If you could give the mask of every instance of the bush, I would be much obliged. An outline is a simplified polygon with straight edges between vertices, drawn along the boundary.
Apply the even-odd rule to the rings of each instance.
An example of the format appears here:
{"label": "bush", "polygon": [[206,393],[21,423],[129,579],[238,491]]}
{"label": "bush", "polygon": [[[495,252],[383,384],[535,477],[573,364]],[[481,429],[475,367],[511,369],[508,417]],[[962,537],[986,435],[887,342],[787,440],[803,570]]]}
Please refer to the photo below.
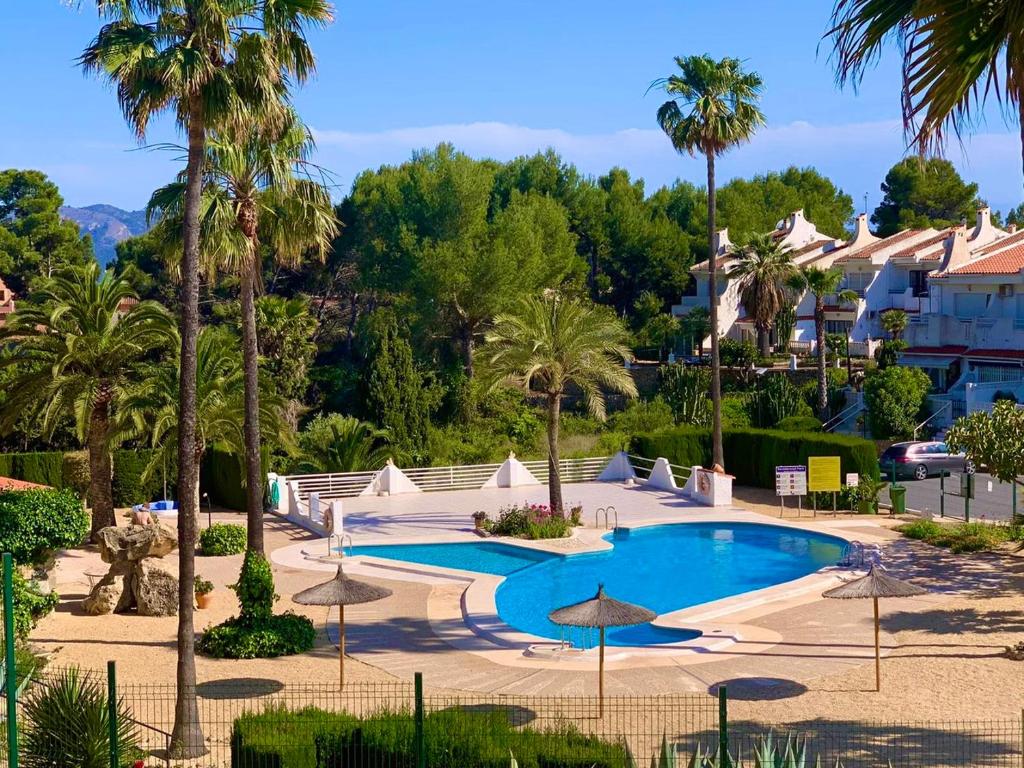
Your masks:
{"label": "bush", "polygon": [[62,473],[62,482],[61,487],[72,490],[79,498],[85,499],[90,483],[90,473],[88,451],[77,451],[63,454]]}
{"label": "bush", "polygon": [[931,386],[930,378],[921,369],[901,366],[892,366],[876,370],[867,376],[864,385],[864,395],[869,427],[873,438],[882,440],[903,438],[912,436],[915,427],[921,421],[927,395]]}
{"label": "bush", "polygon": [[[736,477],[737,484],[768,488],[774,487],[776,465],[805,465],[809,456],[841,456],[841,473],[855,472],[862,476],[880,477],[877,454],[874,442],[850,436],[819,433],[801,433],[754,429],[729,429],[723,431],[723,445],[726,470]],[[636,436],[631,443],[631,452],[650,458],[664,457],[674,464],[685,466],[709,465],[711,456],[711,431],[689,427],[678,427],[674,429]]]}
{"label": "bush", "polygon": [[45,594],[38,592],[30,582],[23,577],[19,571],[15,568],[12,581],[13,593],[15,634],[22,638],[26,637],[35,626],[40,619],[55,609],[59,601],[58,593],[52,592]]}
{"label": "bush", "polygon": [[239,457],[221,447],[215,446],[206,450],[201,467],[201,486],[208,494],[211,502],[227,509],[238,511],[246,511],[246,494],[243,482],[243,470]]}
{"label": "bush", "polygon": [[230,587],[236,592],[240,606],[240,618],[245,621],[257,622],[265,620],[272,615],[273,605],[278,596],[274,590],[273,574],[269,561],[257,551],[250,550],[246,552],[238,582]]}
{"label": "bush", "polygon": [[231,740],[231,764],[233,768],[318,768],[314,740],[317,733],[348,732],[358,726],[358,719],[347,713],[328,712],[312,707],[291,712],[281,705],[269,707],[261,713],[247,712],[237,718],[233,725]]}
{"label": "bush", "polygon": [[[113,502],[116,507],[126,507],[153,500],[162,496],[164,479],[162,467],[147,479],[142,478],[153,459],[153,450],[120,450],[113,453],[113,476],[112,480]],[[167,477],[173,482],[174,468],[170,466],[167,470]]]}
{"label": "bush", "polygon": [[670,408],[676,422],[701,426],[711,425],[712,415],[711,402],[709,396],[711,381],[710,372],[702,368],[690,367],[680,364],[663,366],[660,371],[660,393]]}
{"label": "bush", "polygon": [[780,431],[791,432],[821,432],[822,422],[812,416],[791,416],[783,419],[777,423],[775,428]]}
{"label": "bush", "polygon": [[201,551],[204,556],[224,556],[237,554],[245,551],[247,542],[247,530],[245,526],[236,524],[215,523],[203,530],[200,535],[200,541]]}
{"label": "bush", "polygon": [[[105,687],[98,679],[83,675],[74,667],[59,673],[58,677],[32,689],[25,703],[21,750],[25,766],[45,766],[49,768],[110,768],[109,709]],[[130,766],[143,755],[136,742],[136,730],[131,712],[122,700],[117,702],[116,711],[120,766]]]}
{"label": "bush", "polygon": [[10,552],[18,564],[39,564],[54,550],[76,546],[82,543],[90,529],[90,519],[81,502],[72,492],[46,489],[0,492],[0,551]]}
{"label": "bush", "polygon": [[723,428],[744,428],[752,426],[747,403],[749,397],[745,394],[731,394],[723,396],[721,403],[722,422]]}
{"label": "bush", "polygon": [[634,434],[668,428],[674,425],[673,411],[669,404],[659,396],[649,401],[631,401],[624,410],[615,413],[609,418],[607,428],[612,431],[628,434]]}
{"label": "bush", "polygon": [[920,540],[932,545],[948,548],[955,554],[994,550],[1009,541],[1019,541],[1021,537],[1020,529],[1013,526],[1003,526],[984,523],[965,523],[957,525],[942,525],[929,520],[919,520],[895,528],[909,538]]}
{"label": "bush", "polygon": [[747,404],[751,422],[756,426],[764,428],[773,427],[782,420],[794,416],[811,416],[810,408],[802,399],[800,393],[786,374],[776,373],[765,377],[748,399]]}
{"label": "bush", "polygon": [[207,629],[197,643],[196,647],[199,652],[214,658],[248,659],[261,658],[270,658],[307,652],[313,647],[316,636],[315,628],[308,618],[289,612],[270,616],[257,623],[244,621],[241,617],[233,617],[222,623]]}
{"label": "bush", "polygon": [[541,539],[560,538],[570,535],[573,526],[572,522],[563,515],[552,512],[546,504],[524,504],[523,506],[511,505],[500,509],[497,521],[491,521],[485,516],[482,527],[493,535],[518,537],[529,539]]}
{"label": "bush", "polygon": [[756,347],[751,341],[738,341],[728,338],[720,339],[719,352],[720,364],[724,367],[732,367],[748,370],[759,356]]}

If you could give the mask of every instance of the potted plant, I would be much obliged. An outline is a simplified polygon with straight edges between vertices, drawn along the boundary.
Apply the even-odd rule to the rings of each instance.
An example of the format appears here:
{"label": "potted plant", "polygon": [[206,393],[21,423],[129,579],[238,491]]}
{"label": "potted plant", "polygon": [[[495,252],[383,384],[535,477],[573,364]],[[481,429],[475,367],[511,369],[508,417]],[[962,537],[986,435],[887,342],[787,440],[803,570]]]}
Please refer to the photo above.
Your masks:
{"label": "potted plant", "polygon": [[200,576],[196,575],[194,581],[194,592],[197,608],[204,609],[209,606],[211,599],[211,594],[213,590],[213,583],[204,579]]}
{"label": "potted plant", "polygon": [[484,529],[484,524],[487,519],[487,513],[481,510],[473,513],[472,518],[474,522],[475,530],[479,531]]}
{"label": "potted plant", "polygon": [[878,495],[887,483],[875,479],[869,475],[864,475],[859,478],[856,492],[858,512],[861,514],[878,514]]}

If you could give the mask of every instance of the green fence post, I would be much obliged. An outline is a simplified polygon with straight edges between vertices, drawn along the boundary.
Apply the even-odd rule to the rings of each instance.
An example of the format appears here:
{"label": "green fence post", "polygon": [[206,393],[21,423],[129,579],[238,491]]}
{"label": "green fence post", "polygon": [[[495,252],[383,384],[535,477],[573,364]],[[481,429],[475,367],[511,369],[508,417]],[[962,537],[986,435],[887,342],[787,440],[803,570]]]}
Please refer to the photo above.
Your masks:
{"label": "green fence post", "polygon": [[414,693],[415,699],[414,722],[414,751],[416,768],[426,768],[426,760],[424,738],[424,714],[422,673],[416,672],[414,678]]}
{"label": "green fence post", "polygon": [[973,493],[973,478],[971,475],[967,475],[966,492],[964,496],[965,502],[964,506],[965,516],[965,523],[970,523],[970,500]]}
{"label": "green fence post", "polygon": [[729,755],[728,724],[727,701],[727,690],[725,685],[719,687],[718,691],[719,707],[719,755],[718,768],[730,768],[731,762]]}
{"label": "green fence post", "polygon": [[945,495],[944,490],[944,486],[945,470],[940,470],[940,497],[939,501],[940,511],[940,517],[944,517],[944,504],[945,506],[944,497]]}
{"label": "green fence post", "polygon": [[18,750],[17,707],[17,687],[15,657],[15,641],[13,591],[13,561],[11,553],[4,553],[2,558],[3,566],[3,590],[5,657],[5,684],[8,754],[8,768],[17,768],[19,755]]}
{"label": "green fence post", "polygon": [[107,666],[107,696],[108,718],[109,744],[110,768],[119,768],[118,716],[116,672],[116,662],[108,659]]}

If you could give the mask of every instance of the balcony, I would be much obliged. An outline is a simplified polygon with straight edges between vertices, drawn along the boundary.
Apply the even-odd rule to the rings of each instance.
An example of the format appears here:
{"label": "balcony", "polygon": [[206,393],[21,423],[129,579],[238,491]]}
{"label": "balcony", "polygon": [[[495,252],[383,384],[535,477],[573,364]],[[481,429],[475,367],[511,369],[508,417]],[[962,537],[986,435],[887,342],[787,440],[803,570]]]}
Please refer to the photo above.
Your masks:
{"label": "balcony", "polygon": [[921,315],[918,321],[908,325],[904,337],[909,346],[927,346],[964,345],[970,348],[983,349],[1024,349],[1024,326],[1018,318],[1006,317],[959,318],[931,313]]}

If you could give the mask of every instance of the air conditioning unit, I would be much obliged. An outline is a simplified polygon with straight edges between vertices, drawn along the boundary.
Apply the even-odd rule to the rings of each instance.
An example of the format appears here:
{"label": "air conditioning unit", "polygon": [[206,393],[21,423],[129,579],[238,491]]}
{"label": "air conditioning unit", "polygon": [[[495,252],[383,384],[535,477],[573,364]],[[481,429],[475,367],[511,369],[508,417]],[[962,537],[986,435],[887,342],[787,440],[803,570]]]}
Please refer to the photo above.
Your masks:
{"label": "air conditioning unit", "polygon": [[1015,286],[1012,284],[1003,284],[999,286],[998,294],[1002,298],[1008,298],[1014,296],[1014,292]]}

